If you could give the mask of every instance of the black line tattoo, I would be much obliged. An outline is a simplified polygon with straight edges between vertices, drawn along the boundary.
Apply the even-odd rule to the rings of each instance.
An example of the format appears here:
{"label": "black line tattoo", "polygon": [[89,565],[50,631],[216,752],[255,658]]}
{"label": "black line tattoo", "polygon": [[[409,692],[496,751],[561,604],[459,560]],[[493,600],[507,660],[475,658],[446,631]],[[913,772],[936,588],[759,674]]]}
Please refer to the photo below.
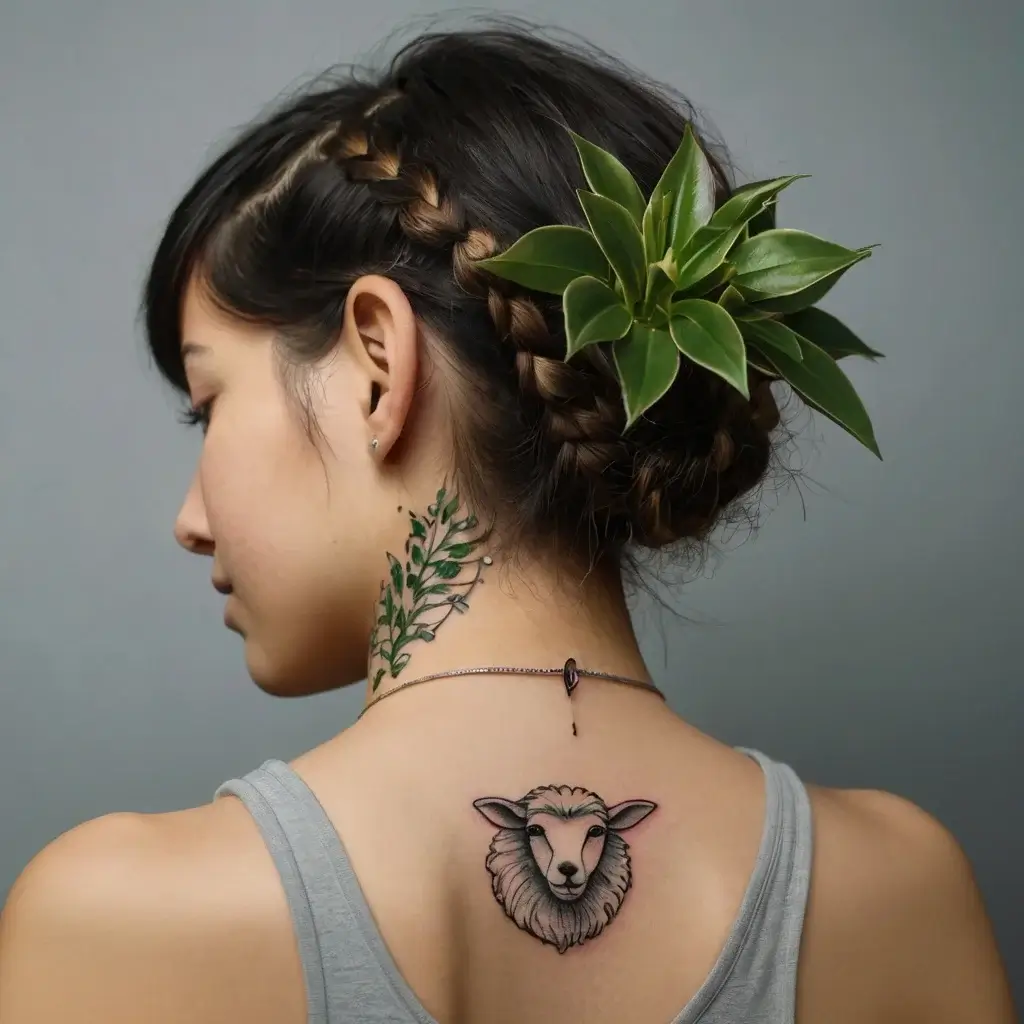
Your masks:
{"label": "black line tattoo", "polygon": [[[435,503],[427,507],[427,516],[418,516],[410,509],[410,535],[405,544],[406,561],[404,565],[389,551],[389,578],[382,581],[376,621],[370,638],[370,655],[386,662],[374,674],[372,688],[375,692],[387,671],[393,679],[408,665],[411,655],[405,648],[414,641],[433,642],[437,630],[454,611],[465,613],[468,609],[468,597],[481,579],[483,567],[493,564],[489,556],[469,558],[483,538],[457,539],[462,534],[475,529],[479,523],[473,514],[461,519],[455,518],[461,504],[457,494],[449,497],[446,485],[437,490]],[[458,580],[467,565],[475,570],[468,579]]]}
{"label": "black line tattoo", "polygon": [[565,785],[547,785],[533,789],[518,800],[490,796],[474,801],[474,807],[497,828],[485,864],[492,877],[492,892],[507,916],[521,929],[562,952],[598,935],[617,914],[632,883],[628,846],[619,834],[643,821],[658,805],[648,800],[628,800],[610,807],[593,790]]}

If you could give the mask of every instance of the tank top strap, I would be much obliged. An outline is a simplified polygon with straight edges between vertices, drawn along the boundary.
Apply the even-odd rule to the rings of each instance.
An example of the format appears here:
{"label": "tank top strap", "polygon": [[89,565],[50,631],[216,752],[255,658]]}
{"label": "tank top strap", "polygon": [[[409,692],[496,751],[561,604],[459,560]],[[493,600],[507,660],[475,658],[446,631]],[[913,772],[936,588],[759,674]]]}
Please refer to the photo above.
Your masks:
{"label": "tank top strap", "polygon": [[358,1007],[360,1021],[369,1024],[413,1023],[438,1024],[424,1009],[398,971],[377,928],[337,832],[316,796],[287,763],[271,758],[242,778],[228,780],[217,788],[213,799],[226,795],[238,796],[254,818],[277,868],[288,903],[299,948],[305,982],[308,1024],[338,1024],[352,1020],[352,1008]]}
{"label": "tank top strap", "polygon": [[775,761],[756,749],[736,747],[759,763],[765,776],[766,794],[765,822],[757,860],[738,913],[722,951],[708,978],[672,1024],[729,1024],[741,1020],[760,1020],[791,1024],[795,1017],[797,966],[809,885],[812,856],[812,824],[810,803],[803,782],[789,765]]}

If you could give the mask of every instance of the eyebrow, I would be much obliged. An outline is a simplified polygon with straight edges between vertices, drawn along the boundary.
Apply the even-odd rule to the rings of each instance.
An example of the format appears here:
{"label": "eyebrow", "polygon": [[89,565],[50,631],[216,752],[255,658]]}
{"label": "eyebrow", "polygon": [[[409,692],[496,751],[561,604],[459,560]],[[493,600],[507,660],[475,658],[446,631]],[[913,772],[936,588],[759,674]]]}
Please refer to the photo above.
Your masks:
{"label": "eyebrow", "polygon": [[183,361],[186,361],[190,355],[194,355],[205,354],[211,352],[211,347],[194,342],[185,342],[181,348],[181,354]]}

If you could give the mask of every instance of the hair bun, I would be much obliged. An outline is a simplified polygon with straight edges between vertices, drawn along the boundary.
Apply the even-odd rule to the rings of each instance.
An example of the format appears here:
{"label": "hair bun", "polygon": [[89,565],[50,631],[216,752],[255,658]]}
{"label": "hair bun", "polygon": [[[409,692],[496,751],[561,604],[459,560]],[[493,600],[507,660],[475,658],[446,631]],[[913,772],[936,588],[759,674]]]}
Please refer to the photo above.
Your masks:
{"label": "hair bun", "polygon": [[759,485],[771,462],[774,446],[771,434],[781,421],[780,411],[771,390],[771,380],[751,369],[749,400],[725,382],[697,366],[688,373],[682,373],[673,388],[643,417],[644,437],[631,445],[636,467],[630,493],[627,532],[632,543],[652,550],[690,539],[703,540],[721,520],[734,518],[736,501]]}

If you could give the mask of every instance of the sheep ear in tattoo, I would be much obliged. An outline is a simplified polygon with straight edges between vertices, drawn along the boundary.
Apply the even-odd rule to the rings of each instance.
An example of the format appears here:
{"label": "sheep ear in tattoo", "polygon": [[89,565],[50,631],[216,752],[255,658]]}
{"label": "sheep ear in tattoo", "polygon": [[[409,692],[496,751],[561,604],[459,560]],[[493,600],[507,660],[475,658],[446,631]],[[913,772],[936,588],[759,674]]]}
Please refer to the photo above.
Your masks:
{"label": "sheep ear in tattoo", "polygon": [[588,789],[563,785],[549,785],[535,788],[518,800],[490,796],[474,801],[474,807],[496,828],[485,864],[491,875],[493,895],[506,914],[518,927],[562,952],[598,935],[617,914],[632,883],[629,847],[619,834],[639,824],[658,806],[649,800],[630,800],[608,807],[600,796]]}

